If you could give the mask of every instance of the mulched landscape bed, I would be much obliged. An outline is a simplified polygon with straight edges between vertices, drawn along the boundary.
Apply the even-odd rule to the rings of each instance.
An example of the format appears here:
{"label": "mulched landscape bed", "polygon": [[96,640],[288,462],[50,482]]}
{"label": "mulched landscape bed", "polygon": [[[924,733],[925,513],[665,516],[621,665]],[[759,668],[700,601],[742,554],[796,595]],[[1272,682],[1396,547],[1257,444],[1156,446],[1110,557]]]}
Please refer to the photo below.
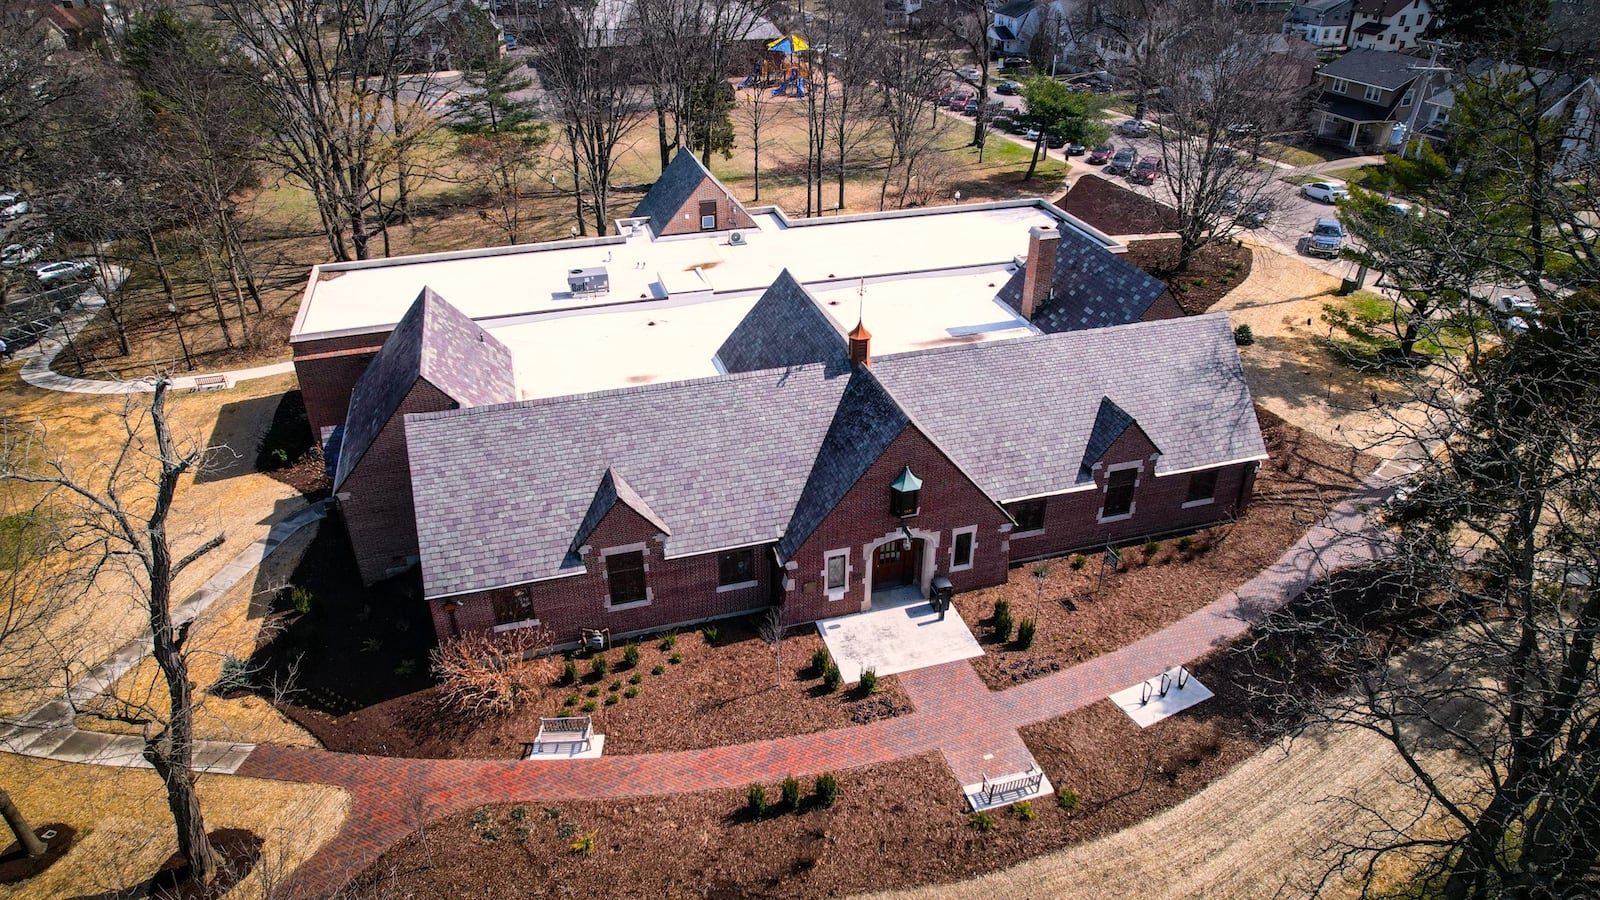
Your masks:
{"label": "mulched landscape bed", "polygon": [[1229,240],[1208,245],[1197,251],[1183,271],[1174,273],[1181,241],[1175,239],[1129,241],[1126,260],[1166,283],[1186,315],[1197,315],[1206,311],[1249,277],[1254,254],[1249,248]]}
{"label": "mulched landscape bed", "polygon": [[[718,644],[707,642],[704,628],[675,635],[658,636],[638,642],[638,666],[627,667],[622,646],[600,653],[609,665],[604,677],[594,676],[594,655],[577,655],[579,684],[553,684],[509,714],[479,719],[447,708],[437,684],[372,704],[313,708],[316,698],[342,694],[341,679],[358,677],[346,665],[318,668],[298,703],[282,703],[281,708],[331,750],[433,759],[475,759],[517,756],[539,730],[539,716],[594,715],[596,731],[606,735],[605,756],[718,746],[861,724],[910,712],[910,699],[893,676],[882,678],[870,698],[856,690],[827,690],[810,660],[823,641],[813,626],[797,626],[782,642],[781,666],[751,617],[716,622]],[[377,664],[365,681],[390,681],[389,670]],[[561,681],[563,656],[550,661],[553,682]],[[417,678],[415,656],[406,673],[413,685]],[[353,648],[354,666],[362,663],[363,652]],[[340,657],[330,648],[319,658]]]}
{"label": "mulched landscape bed", "polygon": [[[1165,537],[1149,555],[1142,542],[1123,547],[1121,570],[1102,575],[1102,554],[1096,552],[1015,566],[1007,584],[955,596],[955,605],[985,645],[985,655],[971,662],[990,688],[1000,689],[1062,669],[1118,648],[1171,624],[1242,584],[1273,562],[1377,463],[1352,449],[1325,442],[1258,407],[1257,412],[1270,458],[1259,470],[1254,498],[1246,514],[1236,522],[1203,529],[1187,537]],[[997,600],[1008,600],[1013,620],[1034,619],[1038,625],[1032,645],[1024,651],[1011,643],[996,643],[989,623]],[[1034,574],[1044,565],[1043,582]]]}
{"label": "mulched landscape bed", "polygon": [[[613,801],[488,806],[447,816],[390,848],[350,889],[356,897],[491,897],[523,894],[532,883],[549,896],[814,897],[951,882],[1123,829],[1194,794],[1262,747],[1271,736],[1252,728],[1260,712],[1249,705],[1249,659],[1231,648],[1196,667],[1196,675],[1218,691],[1214,700],[1143,731],[1106,700],[1022,733],[1051,781],[1078,794],[1070,809],[1050,796],[1031,802],[1031,822],[1007,808],[991,812],[990,830],[981,831],[963,805],[955,778],[937,753],[838,773],[839,798],[829,809],[812,800],[813,781],[802,778],[802,808],[793,811],[778,802],[779,785],[763,785],[775,808],[760,817],[749,814],[742,789]],[[592,836],[592,851],[572,849]]]}
{"label": "mulched landscape bed", "polygon": [[1102,177],[1085,175],[1077,178],[1067,193],[1055,201],[1056,206],[1108,235],[1148,234],[1175,230],[1178,224],[1173,210],[1145,196]]}

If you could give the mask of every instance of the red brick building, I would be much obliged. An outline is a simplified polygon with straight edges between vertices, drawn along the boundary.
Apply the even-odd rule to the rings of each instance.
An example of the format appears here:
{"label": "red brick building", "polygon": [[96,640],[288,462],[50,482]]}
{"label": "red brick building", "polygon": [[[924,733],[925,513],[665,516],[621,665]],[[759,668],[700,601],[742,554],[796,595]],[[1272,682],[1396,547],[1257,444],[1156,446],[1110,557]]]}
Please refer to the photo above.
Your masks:
{"label": "red brick building", "polygon": [[[364,580],[370,582],[417,563],[439,637],[542,625],[565,644],[596,628],[616,637],[777,606],[790,624],[869,609],[875,593],[910,586],[926,595],[937,577],[962,591],[1005,582],[1012,563],[1222,522],[1244,509],[1265,451],[1226,316],[1178,317],[1164,286],[1120,260],[1107,239],[1044,204],[1024,203],[792,222],[774,210],[745,211],[690,155],[682,153],[615,238],[354,264],[314,273],[297,328],[296,361],[315,421],[329,426],[338,498]],[[450,291],[425,289],[392,327],[381,324],[392,292],[425,277]],[[545,287],[556,263],[568,290]],[[345,388],[361,354],[375,353]],[[800,274],[770,266],[792,258]]]}

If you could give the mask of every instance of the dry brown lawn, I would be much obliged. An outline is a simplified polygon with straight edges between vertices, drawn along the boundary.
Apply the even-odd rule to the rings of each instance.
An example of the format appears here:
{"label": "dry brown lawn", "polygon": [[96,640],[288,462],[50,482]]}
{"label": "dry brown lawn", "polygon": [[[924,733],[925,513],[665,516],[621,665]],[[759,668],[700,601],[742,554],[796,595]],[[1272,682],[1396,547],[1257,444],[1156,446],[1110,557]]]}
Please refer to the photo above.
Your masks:
{"label": "dry brown lawn", "polygon": [[[0,886],[0,897],[24,900],[99,895],[132,887],[148,879],[177,848],[160,778],[150,770],[112,768],[64,763],[0,754],[0,782],[35,827],[63,822],[79,832],[75,846],[47,871],[19,885]],[[251,900],[271,895],[273,887],[335,834],[348,815],[349,797],[342,789],[324,785],[308,785],[207,774],[199,778],[199,794],[208,829],[243,828],[264,838],[263,865],[227,896],[232,900]]]}
{"label": "dry brown lawn", "polygon": [[[175,554],[183,555],[218,533],[226,534],[226,542],[178,575],[175,596],[186,597],[250,542],[264,536],[271,525],[305,506],[305,500],[289,486],[252,471],[256,446],[281,395],[294,384],[292,375],[245,383],[231,391],[172,394],[169,406],[175,432],[203,445],[229,448],[212,454],[221,469],[182,479],[171,519]],[[142,626],[143,614],[122,572],[108,572],[55,612],[47,633],[59,650],[43,650],[30,664],[41,674],[37,691],[10,691],[0,698],[0,713],[15,713],[29,708],[61,690],[64,655],[65,674],[73,678],[137,634]],[[90,471],[112,457],[123,438],[124,398],[70,394],[38,390],[21,382],[13,365],[0,372],[0,402],[7,408],[8,427],[14,435],[37,429],[47,453],[65,457],[77,471]],[[28,508],[40,493],[13,489],[0,494],[0,515]],[[148,402],[148,395],[131,395],[132,403]]]}

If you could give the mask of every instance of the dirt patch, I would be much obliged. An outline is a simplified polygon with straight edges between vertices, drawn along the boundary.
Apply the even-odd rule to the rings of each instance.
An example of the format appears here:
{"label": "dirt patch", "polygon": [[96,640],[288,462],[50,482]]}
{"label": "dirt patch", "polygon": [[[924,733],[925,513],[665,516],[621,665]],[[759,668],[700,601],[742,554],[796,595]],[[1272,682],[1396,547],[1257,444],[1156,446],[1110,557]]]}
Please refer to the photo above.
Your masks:
{"label": "dirt patch", "polygon": [[[1000,689],[1070,666],[1125,645],[1173,623],[1248,580],[1278,558],[1327,508],[1350,490],[1378,461],[1348,448],[1330,444],[1258,407],[1257,411],[1270,459],[1259,469],[1252,506],[1238,521],[1159,541],[1149,553],[1145,544],[1137,543],[1121,547],[1121,567],[1116,572],[1105,568],[1099,552],[1018,565],[1007,584],[955,596],[955,603],[966,621],[980,623],[977,633],[987,652],[972,664],[991,688]],[[985,627],[992,619],[996,600],[1007,600],[1013,620],[1034,619],[1038,625],[1032,645],[1024,651],[1011,643],[996,643],[993,628]]]}
{"label": "dirt patch", "polygon": [[1145,234],[1173,231],[1177,226],[1176,215],[1173,210],[1149,198],[1123,187],[1104,177],[1087,174],[1076,179],[1067,193],[1056,200],[1055,205],[1108,235]]}
{"label": "dirt patch", "polygon": [[[839,773],[840,796],[831,808],[809,801],[814,783],[803,779],[800,809],[781,804],[779,784],[762,785],[774,808],[761,815],[750,814],[742,789],[633,800],[488,806],[444,818],[393,847],[354,882],[354,896],[378,898],[403,890],[413,896],[490,897],[516,893],[523,884],[538,883],[552,896],[640,896],[795,897],[837,896],[868,890],[950,882],[1122,829],[1189,796],[1259,750],[1262,741],[1250,730],[1244,691],[1227,687],[1241,678],[1246,660],[1229,650],[1196,672],[1220,691],[1206,706],[1143,731],[1107,701],[1024,731],[1024,736],[1050,779],[1078,793],[1071,805],[1047,797],[1031,802],[1031,821],[1010,810],[995,810],[983,831],[965,808],[951,772],[936,753]],[[573,850],[592,838],[592,851]]]}
{"label": "dirt patch", "polygon": [[[797,629],[783,640],[781,667],[751,618],[718,621],[716,644],[707,641],[705,630],[651,637],[638,643],[639,662],[629,665],[623,648],[561,658],[554,668],[554,683],[512,714],[483,720],[466,717],[445,707],[438,687],[423,688],[387,701],[337,714],[303,707],[285,709],[332,750],[426,758],[500,758],[517,756],[538,731],[539,716],[593,714],[597,731],[607,735],[607,755],[690,749],[746,742],[860,724],[909,712],[912,705],[894,677],[881,679],[874,695],[826,688],[810,660],[823,643],[812,627]],[[570,657],[579,676],[574,684],[565,681],[560,667]],[[606,660],[605,675],[594,674],[594,659]],[[313,698],[332,690],[322,685],[307,692]]]}
{"label": "dirt patch", "polygon": [[1165,282],[1186,315],[1197,315],[1205,312],[1249,277],[1254,254],[1248,247],[1231,242],[1214,243],[1199,249],[1182,272],[1175,272],[1181,242],[1176,239],[1130,241],[1125,258],[1131,263]]}

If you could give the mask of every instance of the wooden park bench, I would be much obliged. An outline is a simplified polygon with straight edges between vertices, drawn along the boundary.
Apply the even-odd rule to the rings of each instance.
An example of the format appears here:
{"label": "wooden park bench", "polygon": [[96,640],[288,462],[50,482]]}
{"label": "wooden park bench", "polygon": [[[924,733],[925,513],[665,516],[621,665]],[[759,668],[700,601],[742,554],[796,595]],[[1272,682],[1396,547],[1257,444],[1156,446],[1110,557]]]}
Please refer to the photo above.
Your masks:
{"label": "wooden park bench", "polygon": [[539,730],[533,742],[524,744],[524,756],[542,751],[549,745],[577,745],[581,751],[589,751],[593,734],[592,719],[588,716],[575,716],[571,717],[541,717]]}
{"label": "wooden park bench", "polygon": [[196,375],[192,391],[202,391],[229,388],[226,376],[222,374]]}
{"label": "wooden park bench", "polygon": [[986,774],[983,779],[980,792],[987,804],[993,804],[997,798],[1012,794],[1022,797],[1030,796],[1038,790],[1045,774],[1037,766],[1027,771],[1000,776],[992,779]]}

